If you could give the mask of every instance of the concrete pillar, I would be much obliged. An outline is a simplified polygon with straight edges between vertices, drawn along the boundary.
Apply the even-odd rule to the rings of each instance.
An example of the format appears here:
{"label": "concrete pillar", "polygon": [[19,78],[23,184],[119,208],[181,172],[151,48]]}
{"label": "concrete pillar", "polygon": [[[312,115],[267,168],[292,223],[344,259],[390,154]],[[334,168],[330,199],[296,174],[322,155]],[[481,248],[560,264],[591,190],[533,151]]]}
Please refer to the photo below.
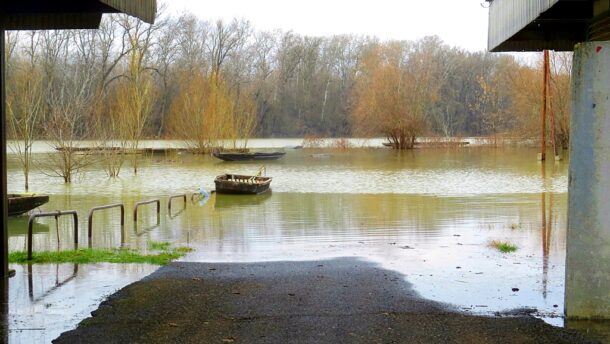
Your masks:
{"label": "concrete pillar", "polygon": [[590,42],[576,45],[573,66],[569,183],[566,273],[565,312],[568,319],[610,319],[610,80],[610,42]]}

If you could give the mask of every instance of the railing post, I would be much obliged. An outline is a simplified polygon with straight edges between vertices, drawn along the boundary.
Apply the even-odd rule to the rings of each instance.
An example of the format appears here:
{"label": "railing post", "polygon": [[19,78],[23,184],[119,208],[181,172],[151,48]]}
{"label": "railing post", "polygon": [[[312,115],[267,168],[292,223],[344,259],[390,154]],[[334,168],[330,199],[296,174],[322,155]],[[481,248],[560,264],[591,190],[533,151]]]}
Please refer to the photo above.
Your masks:
{"label": "railing post", "polygon": [[124,206],[122,203],[120,207],[121,217],[121,247],[123,247],[125,243],[125,230],[124,226],[125,222],[125,213]]}
{"label": "railing post", "polygon": [[36,217],[36,214],[32,214],[29,218],[28,223],[28,240],[27,249],[28,255],[27,259],[30,260],[32,259],[32,248],[33,234],[33,230],[32,225],[33,227],[33,221]]}
{"label": "railing post", "polygon": [[78,235],[79,237],[78,230],[78,216],[76,212],[74,212],[73,214],[72,212],[74,223],[74,249],[76,250],[78,247]]}
{"label": "railing post", "polygon": [[157,223],[159,226],[160,222],[160,215],[161,205],[160,200],[157,199],[156,201],[157,209]]}
{"label": "railing post", "polygon": [[89,213],[88,218],[88,243],[90,249],[92,246],[92,219],[94,211],[95,208],[92,208]]}

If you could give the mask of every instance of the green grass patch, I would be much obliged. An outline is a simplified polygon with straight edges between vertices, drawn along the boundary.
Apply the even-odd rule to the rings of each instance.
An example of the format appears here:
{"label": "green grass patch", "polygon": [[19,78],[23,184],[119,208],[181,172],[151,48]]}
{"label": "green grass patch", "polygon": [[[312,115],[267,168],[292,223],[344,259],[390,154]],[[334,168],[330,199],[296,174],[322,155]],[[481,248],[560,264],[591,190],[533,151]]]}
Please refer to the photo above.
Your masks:
{"label": "green grass patch", "polygon": [[148,249],[152,251],[165,251],[170,249],[170,243],[166,242],[161,242],[151,241],[149,242],[148,243]]}
{"label": "green grass patch", "polygon": [[517,251],[518,247],[516,245],[506,242],[497,241],[493,241],[488,245],[498,250],[503,253],[511,253]]}
{"label": "green grass patch", "polygon": [[82,249],[62,251],[54,251],[34,252],[31,261],[27,261],[27,252],[21,251],[9,253],[9,262],[23,264],[29,263],[38,264],[65,263],[87,264],[90,263],[136,263],[145,264],[164,265],[183,256],[192,250],[187,247],[169,248],[169,245],[167,249],[155,254],[143,254],[135,250],[122,248],[118,249]]}

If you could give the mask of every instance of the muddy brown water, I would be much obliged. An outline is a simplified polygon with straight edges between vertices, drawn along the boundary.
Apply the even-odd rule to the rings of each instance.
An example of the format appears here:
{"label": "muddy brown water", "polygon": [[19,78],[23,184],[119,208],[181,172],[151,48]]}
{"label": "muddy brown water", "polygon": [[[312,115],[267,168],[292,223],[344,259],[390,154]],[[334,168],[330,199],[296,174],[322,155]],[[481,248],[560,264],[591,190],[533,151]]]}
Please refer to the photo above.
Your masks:
{"label": "muddy brown water", "polygon": [[[101,211],[93,216],[93,246],[103,248],[126,246],[145,250],[149,241],[165,241],[194,248],[183,260],[197,262],[232,262],[293,261],[347,257],[363,258],[404,275],[422,297],[451,304],[467,313],[490,314],[516,308],[532,308],[535,315],[556,326],[563,326],[563,302],[568,161],[540,163],[536,161],[536,150],[527,148],[441,148],[396,152],[386,149],[286,149],[287,155],[279,160],[265,163],[267,174],[273,177],[271,193],[258,196],[213,195],[205,202],[191,201],[190,195],[201,188],[212,190],[214,176],[225,173],[254,174],[262,163],[227,163],[210,157],[185,154],[161,154],[141,156],[139,175],[134,176],[127,161],[118,179],[107,179],[101,163],[96,163],[70,186],[40,170],[47,160],[48,149],[39,142],[35,156],[38,168],[30,175],[31,190],[49,194],[52,200],[40,210],[73,209],[79,211],[80,245],[87,246],[87,217],[90,207],[122,202],[126,208],[125,226],[121,229],[118,209]],[[109,294],[155,271],[155,266],[102,264],[84,265],[63,264],[28,267],[13,265],[18,275],[10,280],[8,322],[10,342],[45,342],[74,327]],[[72,228],[70,218],[60,219],[58,227],[53,218],[39,220],[34,235],[34,250],[53,250],[72,247]],[[24,250],[26,243],[24,218],[10,218],[9,250]],[[16,155],[9,155],[9,192],[22,191],[23,178]],[[154,205],[140,208],[137,224],[132,221],[135,202],[160,198],[161,212],[158,226]],[[492,241],[509,242],[519,247],[515,253],[501,253],[489,245]],[[168,210],[168,196],[188,193],[186,207],[181,199],[173,200],[172,215]],[[277,140],[267,142],[268,146],[283,147],[297,142]],[[607,332],[608,326],[594,325],[595,334]],[[591,329],[579,323],[578,328]]]}

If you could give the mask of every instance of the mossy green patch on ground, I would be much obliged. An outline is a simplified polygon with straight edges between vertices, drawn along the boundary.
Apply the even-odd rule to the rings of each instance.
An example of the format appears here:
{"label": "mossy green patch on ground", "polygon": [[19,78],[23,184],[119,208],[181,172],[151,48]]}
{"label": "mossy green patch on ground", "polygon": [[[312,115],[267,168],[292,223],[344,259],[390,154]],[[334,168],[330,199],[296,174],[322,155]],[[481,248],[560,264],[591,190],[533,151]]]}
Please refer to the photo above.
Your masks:
{"label": "mossy green patch on ground", "polygon": [[516,245],[506,242],[497,241],[493,241],[488,245],[495,248],[501,252],[504,253],[511,253],[517,251],[518,247]]}
{"label": "mossy green patch on ground", "polygon": [[9,253],[9,262],[23,264],[29,263],[36,264],[65,263],[75,263],[79,264],[96,263],[135,263],[161,265],[165,265],[172,261],[181,257],[192,250],[187,247],[169,248],[169,245],[167,249],[155,254],[143,254],[135,250],[122,248],[118,249],[82,249],[62,251],[54,251],[34,252],[31,261],[27,261],[27,252],[21,251]]}

